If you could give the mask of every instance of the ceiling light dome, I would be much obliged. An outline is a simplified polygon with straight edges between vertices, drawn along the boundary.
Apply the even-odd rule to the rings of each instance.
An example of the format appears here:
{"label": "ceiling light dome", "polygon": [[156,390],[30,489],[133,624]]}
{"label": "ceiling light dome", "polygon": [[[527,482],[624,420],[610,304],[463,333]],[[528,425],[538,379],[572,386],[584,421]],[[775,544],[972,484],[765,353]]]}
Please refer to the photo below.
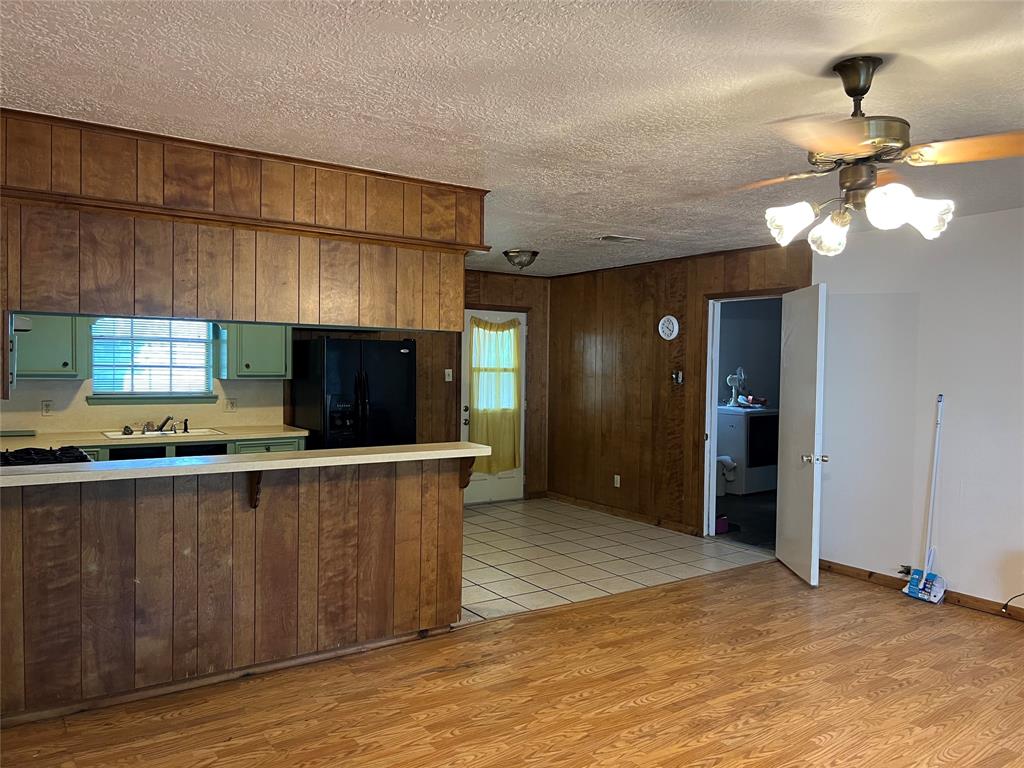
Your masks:
{"label": "ceiling light dome", "polygon": [[851,215],[843,209],[835,211],[812,229],[809,234],[808,241],[812,249],[816,253],[827,256],[835,256],[842,252],[846,245],[848,231],[851,219]]}
{"label": "ceiling light dome", "polygon": [[539,254],[539,251],[519,248],[508,249],[502,252],[509,263],[521,270],[533,264]]}
{"label": "ceiling light dome", "polygon": [[815,220],[817,214],[813,206],[807,202],[801,202],[789,206],[768,208],[765,212],[765,219],[772,235],[779,245],[786,246]]}
{"label": "ceiling light dome", "polygon": [[921,198],[915,198],[914,204],[907,223],[919,231],[922,236],[929,240],[936,239],[947,227],[948,223],[951,219],[955,208],[953,201],[949,200],[937,200]]}
{"label": "ceiling light dome", "polygon": [[878,229],[885,230],[897,229],[908,221],[914,210],[916,198],[912,190],[903,184],[893,183],[871,189],[865,197],[865,213],[871,224]]}

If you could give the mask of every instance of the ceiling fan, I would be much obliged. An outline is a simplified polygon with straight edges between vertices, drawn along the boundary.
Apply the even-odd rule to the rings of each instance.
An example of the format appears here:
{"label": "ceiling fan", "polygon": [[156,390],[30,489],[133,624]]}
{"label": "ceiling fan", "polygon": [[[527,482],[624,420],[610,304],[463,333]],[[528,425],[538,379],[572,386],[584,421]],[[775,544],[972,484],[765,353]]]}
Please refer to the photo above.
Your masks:
{"label": "ceiling fan", "polygon": [[789,141],[807,150],[812,169],[743,185],[740,190],[756,189],[790,181],[819,177],[838,171],[839,195],[819,204],[804,202],[766,209],[765,218],[772,235],[780,245],[787,245],[818,218],[826,206],[838,202],[838,206],[808,233],[808,242],[816,253],[833,256],[845,249],[847,233],[854,212],[863,211],[874,227],[888,231],[909,223],[928,239],[936,238],[945,230],[955,208],[951,200],[931,200],[917,197],[888,166],[898,165],[925,166],[975,162],[1024,156],[1024,130],[911,145],[909,121],[895,116],[865,116],[861,103],[871,87],[873,76],[884,61],[877,56],[857,56],[841,60],[831,68],[841,78],[845,92],[853,101],[853,113],[847,120],[797,119],[782,121],[775,126]]}

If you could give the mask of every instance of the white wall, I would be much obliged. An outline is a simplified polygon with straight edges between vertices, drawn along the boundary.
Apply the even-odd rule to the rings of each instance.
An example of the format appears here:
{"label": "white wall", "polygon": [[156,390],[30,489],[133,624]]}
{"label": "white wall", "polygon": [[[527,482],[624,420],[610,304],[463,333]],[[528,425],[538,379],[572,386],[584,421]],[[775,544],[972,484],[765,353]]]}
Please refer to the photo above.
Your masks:
{"label": "white wall", "polygon": [[822,558],[881,572],[893,573],[899,563],[921,563],[936,394],[946,395],[935,539],[938,550],[936,568],[953,590],[1000,602],[1024,589],[1024,209],[955,218],[939,240],[926,241],[908,227],[888,232],[851,232],[847,249],[835,258],[814,256],[813,280],[828,283],[824,451],[832,457],[824,472],[822,514]]}
{"label": "white wall", "polygon": [[719,353],[719,400],[731,398],[731,389],[725,379],[734,372],[738,366],[742,366],[747,377],[747,387],[754,395],[767,397],[771,407],[778,407],[779,393],[781,337],[781,298],[739,301],[726,301],[721,304],[720,340]]}

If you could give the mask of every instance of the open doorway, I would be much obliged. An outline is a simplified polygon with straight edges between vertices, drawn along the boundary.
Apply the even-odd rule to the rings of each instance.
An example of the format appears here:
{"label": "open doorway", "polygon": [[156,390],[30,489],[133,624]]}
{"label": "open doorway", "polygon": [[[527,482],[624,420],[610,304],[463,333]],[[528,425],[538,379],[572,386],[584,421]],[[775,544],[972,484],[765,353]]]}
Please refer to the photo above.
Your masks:
{"label": "open doorway", "polygon": [[464,498],[466,504],[521,499],[524,495],[525,404],[527,314],[523,312],[472,309],[465,312],[462,359],[461,439],[492,446],[492,456],[477,459]]}
{"label": "open doorway", "polygon": [[781,343],[782,337],[782,299],[778,296],[711,301],[709,327],[708,425],[707,534],[774,553],[776,540]]}

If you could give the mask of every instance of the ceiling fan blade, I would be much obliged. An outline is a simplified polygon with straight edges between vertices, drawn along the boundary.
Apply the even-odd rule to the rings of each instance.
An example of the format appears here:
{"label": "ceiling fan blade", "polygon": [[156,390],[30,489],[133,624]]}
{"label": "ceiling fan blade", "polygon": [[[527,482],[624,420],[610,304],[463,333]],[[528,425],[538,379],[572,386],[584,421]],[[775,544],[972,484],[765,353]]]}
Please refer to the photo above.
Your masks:
{"label": "ceiling fan blade", "polygon": [[911,166],[922,166],[941,165],[976,162],[1024,156],[1024,131],[1011,131],[1011,132],[970,137],[910,146],[901,155],[902,160]]}
{"label": "ceiling fan blade", "polygon": [[788,175],[755,181],[735,188],[728,191],[747,191],[771,186],[789,181],[799,180],[821,176],[831,173],[835,169],[830,169],[826,171],[815,170],[792,173]]}
{"label": "ceiling fan blade", "polygon": [[834,155],[843,154],[856,154],[863,149],[864,129],[862,118],[850,118],[839,120],[832,118],[810,118],[802,117],[784,120],[774,123],[773,128],[786,140],[810,152]]}

